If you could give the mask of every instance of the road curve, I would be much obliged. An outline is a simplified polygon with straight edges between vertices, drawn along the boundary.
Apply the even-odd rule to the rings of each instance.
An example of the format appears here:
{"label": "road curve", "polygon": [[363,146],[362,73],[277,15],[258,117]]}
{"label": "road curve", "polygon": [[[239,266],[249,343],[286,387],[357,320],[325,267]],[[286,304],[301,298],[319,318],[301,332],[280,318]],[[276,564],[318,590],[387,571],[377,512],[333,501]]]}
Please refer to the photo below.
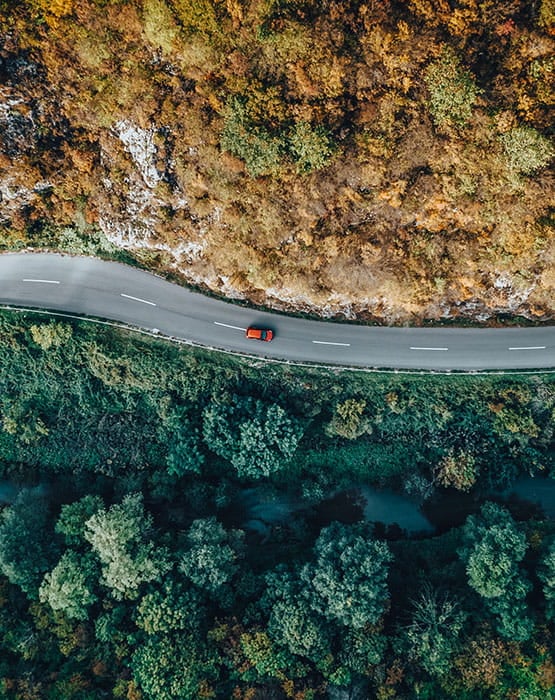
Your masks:
{"label": "road curve", "polygon": [[[87,257],[78,257],[49,253],[7,253],[0,256],[0,304],[49,310],[113,320],[206,346],[282,360],[356,367],[425,370],[474,370],[547,369],[555,367],[555,326],[470,329],[449,327],[433,328],[399,328],[366,326],[308,320],[246,308],[214,299],[188,290],[147,272],[121,264]],[[243,330],[250,325],[272,328],[276,336],[271,343],[247,340]]]}

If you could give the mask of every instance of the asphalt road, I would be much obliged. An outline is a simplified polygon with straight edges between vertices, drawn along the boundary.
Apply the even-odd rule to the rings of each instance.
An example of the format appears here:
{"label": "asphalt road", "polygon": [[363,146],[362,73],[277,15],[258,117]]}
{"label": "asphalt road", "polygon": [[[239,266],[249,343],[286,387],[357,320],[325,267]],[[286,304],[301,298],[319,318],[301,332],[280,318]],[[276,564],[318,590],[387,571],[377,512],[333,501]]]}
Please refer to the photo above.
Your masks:
{"label": "asphalt road", "polygon": [[[45,309],[114,320],[207,346],[283,360],[359,367],[441,370],[534,369],[555,367],[555,326],[491,329],[443,328],[404,328],[374,327],[308,320],[241,307],[191,292],[151,274],[121,264],[90,258],[66,256],[48,253],[0,254],[0,304]],[[275,339],[269,343],[245,339],[244,330],[251,325],[274,329]]]}

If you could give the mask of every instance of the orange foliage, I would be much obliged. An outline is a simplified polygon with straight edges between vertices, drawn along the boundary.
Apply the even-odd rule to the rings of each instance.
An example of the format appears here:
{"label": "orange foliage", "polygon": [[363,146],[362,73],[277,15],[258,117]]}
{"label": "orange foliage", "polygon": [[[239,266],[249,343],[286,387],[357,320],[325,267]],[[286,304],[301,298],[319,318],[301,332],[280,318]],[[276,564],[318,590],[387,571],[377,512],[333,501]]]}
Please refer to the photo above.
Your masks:
{"label": "orange foliage", "polygon": [[[133,247],[133,234],[152,250],[152,265],[169,265],[175,273],[220,292],[244,295],[252,300],[308,311],[348,312],[390,323],[449,315],[519,313],[545,318],[553,314],[553,245],[543,223],[553,202],[552,174],[548,166],[529,177],[516,176],[508,168],[501,137],[525,123],[541,131],[552,124],[554,42],[548,31],[551,0],[539,2],[537,26],[521,21],[512,4],[470,0],[407,0],[396,15],[386,0],[333,0],[324,7],[317,3],[269,3],[246,0],[164,2],[137,0],[98,3],[91,0],[33,0],[34,21],[26,14],[29,3],[10,3],[0,27],[17,26],[4,43],[2,57],[22,55],[30,48],[37,68],[33,78],[21,78],[11,84],[18,111],[36,126],[37,147],[14,158],[0,155],[3,218],[2,245],[26,244],[41,226],[52,242],[60,228],[102,222],[106,234]],[[287,153],[275,175],[250,179],[243,161],[220,149],[225,107],[231,96],[243,100],[250,127],[277,138],[285,152],[295,125],[302,122],[322,129],[333,146],[333,156],[319,169],[301,175]],[[430,93],[423,76],[446,42],[483,88],[465,128],[445,128],[440,135],[430,116]],[[121,143],[113,126],[121,119],[154,133],[153,166],[161,179],[155,187],[146,186],[137,165]],[[47,18],[47,25],[36,22],[38,11]],[[494,287],[491,281],[502,275],[502,286]],[[483,54],[495,58],[485,66]]]}

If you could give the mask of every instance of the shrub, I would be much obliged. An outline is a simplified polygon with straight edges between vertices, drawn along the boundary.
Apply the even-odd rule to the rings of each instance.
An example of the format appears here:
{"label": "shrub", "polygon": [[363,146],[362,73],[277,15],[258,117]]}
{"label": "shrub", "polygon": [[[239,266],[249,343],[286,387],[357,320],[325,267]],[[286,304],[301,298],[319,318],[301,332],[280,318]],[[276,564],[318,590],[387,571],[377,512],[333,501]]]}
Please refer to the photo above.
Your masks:
{"label": "shrub", "polygon": [[238,98],[233,98],[226,106],[224,117],[224,126],[220,140],[221,150],[228,151],[245,162],[247,170],[252,177],[277,174],[282,164],[283,144],[280,139],[274,137],[264,128],[255,126],[248,118],[244,104]]}
{"label": "shrub", "polygon": [[31,325],[30,331],[33,341],[44,350],[48,350],[52,347],[57,347],[69,341],[72,335],[72,328],[68,323],[52,322],[39,325]]}
{"label": "shrub", "polygon": [[333,152],[332,145],[326,131],[320,126],[314,128],[307,122],[302,121],[296,123],[288,136],[290,151],[299,173],[306,173],[323,168],[328,164]]}
{"label": "shrub", "polygon": [[438,484],[446,488],[451,487],[461,491],[469,491],[474,485],[476,481],[478,470],[474,456],[471,454],[462,450],[453,451],[451,448],[443,457],[438,464],[435,469],[436,480]]}
{"label": "shrub", "polygon": [[430,110],[435,121],[438,126],[443,126],[451,124],[462,125],[466,124],[472,115],[472,109],[479,91],[472,78],[471,74],[462,67],[460,60],[451,49],[446,48],[439,59],[428,66],[425,73],[425,79],[430,95]]}
{"label": "shrub", "polygon": [[550,140],[531,127],[521,126],[513,129],[501,136],[501,140],[509,167],[513,170],[523,174],[529,174],[547,165],[555,155],[555,150]]}
{"label": "shrub", "polygon": [[331,436],[337,435],[347,439],[355,439],[366,433],[371,433],[372,429],[369,420],[363,416],[367,401],[354,399],[348,399],[345,401],[336,405],[333,417],[329,424],[325,428],[325,432]]}

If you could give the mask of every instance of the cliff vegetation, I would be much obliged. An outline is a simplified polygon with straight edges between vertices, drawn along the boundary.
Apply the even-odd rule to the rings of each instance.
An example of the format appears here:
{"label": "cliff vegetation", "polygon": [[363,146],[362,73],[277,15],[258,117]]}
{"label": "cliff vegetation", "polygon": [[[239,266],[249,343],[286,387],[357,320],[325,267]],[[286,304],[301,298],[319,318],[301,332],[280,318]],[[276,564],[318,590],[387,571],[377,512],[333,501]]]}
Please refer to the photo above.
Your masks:
{"label": "cliff vegetation", "polygon": [[554,0],[39,0],[0,0],[0,243],[6,250],[30,245],[114,256],[125,248],[142,264],[221,293],[273,306],[391,323],[466,317],[483,321],[518,315],[537,320],[553,319],[555,252],[553,217]]}

